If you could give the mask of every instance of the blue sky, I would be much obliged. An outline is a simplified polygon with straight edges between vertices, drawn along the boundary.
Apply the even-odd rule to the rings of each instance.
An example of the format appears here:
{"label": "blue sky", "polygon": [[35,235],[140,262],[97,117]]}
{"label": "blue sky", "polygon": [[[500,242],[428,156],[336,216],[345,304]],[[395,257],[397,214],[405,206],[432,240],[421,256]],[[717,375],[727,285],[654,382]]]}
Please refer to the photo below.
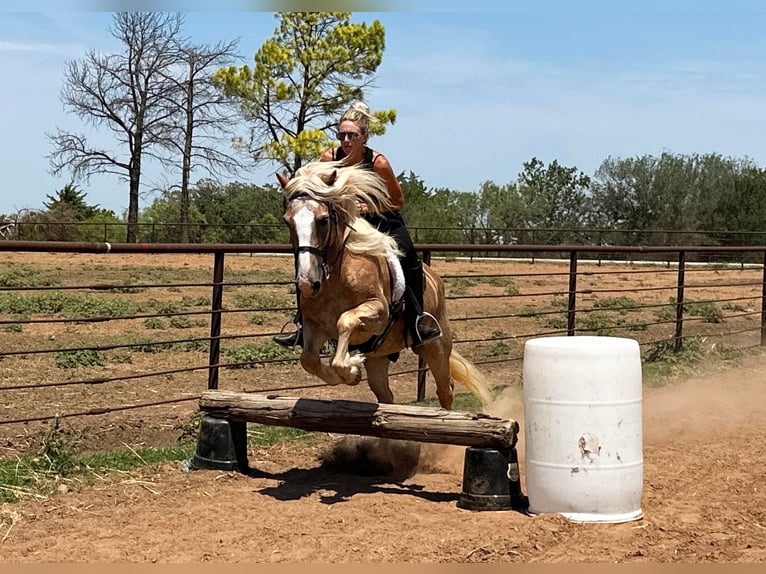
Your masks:
{"label": "blue sky", "polygon": [[[396,108],[399,120],[383,136],[371,139],[371,145],[386,154],[397,173],[414,171],[428,186],[475,192],[487,179],[501,185],[515,181],[525,162],[535,156],[547,164],[554,160],[592,175],[605,158],[645,155],[711,153],[749,159],[766,168],[766,4],[756,0],[684,1],[588,1],[540,0],[492,2],[449,1],[367,2],[353,0],[351,9],[379,10],[354,12],[353,21],[380,20],[386,31],[386,50],[368,101],[372,108]],[[86,131],[77,118],[64,112],[59,98],[65,62],[81,58],[87,50],[118,52],[119,47],[108,31],[113,15],[107,10],[142,9],[141,2],[64,2],[6,0],[0,13],[0,187],[0,215],[39,207],[70,179],[49,175],[46,156],[52,150],[44,135],[60,127],[75,132]],[[272,10],[280,6],[306,8],[307,2],[233,1],[217,2],[215,12],[205,7],[212,2],[151,2],[151,9],[186,10],[185,32],[194,42],[211,43],[238,38],[242,63],[251,63],[253,54],[277,26]],[[120,216],[127,207],[127,184],[110,175],[78,183],[89,203],[112,209]],[[151,189],[176,183],[175,176],[150,165],[144,176],[141,209],[151,203]],[[273,182],[274,165],[253,172],[247,178],[255,184]],[[345,8],[344,2],[318,2],[322,9]]]}

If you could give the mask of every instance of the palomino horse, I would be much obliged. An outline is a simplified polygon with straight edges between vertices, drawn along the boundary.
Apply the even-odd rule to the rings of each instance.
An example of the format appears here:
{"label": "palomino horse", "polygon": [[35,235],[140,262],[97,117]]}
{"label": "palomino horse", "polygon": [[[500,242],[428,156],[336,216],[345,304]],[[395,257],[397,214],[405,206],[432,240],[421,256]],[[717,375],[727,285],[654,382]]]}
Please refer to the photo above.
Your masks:
{"label": "palomino horse", "polygon": [[[392,237],[380,232],[359,216],[361,205],[372,211],[384,211],[390,206],[385,184],[374,172],[357,166],[348,166],[335,162],[313,162],[300,169],[290,181],[278,174],[286,201],[284,219],[288,226],[295,257],[296,287],[299,291],[303,330],[303,349],[300,361],[305,370],[332,385],[342,384],[355,385],[362,379],[361,365],[365,365],[368,384],[380,403],[393,403],[394,399],[388,381],[389,363],[410,343],[401,310],[401,299],[404,289],[404,275],[398,262],[396,242]],[[462,383],[487,406],[491,400],[489,387],[477,369],[453,349],[450,327],[445,308],[445,294],[442,279],[425,264],[424,309],[437,319],[444,334],[412,350],[425,360],[436,382],[438,400],[443,408],[451,408],[453,401],[453,379]],[[327,340],[336,341],[336,350],[328,365],[319,355]]]}

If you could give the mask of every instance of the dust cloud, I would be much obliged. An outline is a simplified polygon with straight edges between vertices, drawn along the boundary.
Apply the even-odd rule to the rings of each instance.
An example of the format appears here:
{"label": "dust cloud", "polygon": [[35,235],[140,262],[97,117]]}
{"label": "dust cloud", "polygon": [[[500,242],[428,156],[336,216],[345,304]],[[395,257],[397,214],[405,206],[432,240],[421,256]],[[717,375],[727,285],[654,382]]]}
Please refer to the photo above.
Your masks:
{"label": "dust cloud", "polygon": [[[671,441],[700,441],[705,437],[734,431],[740,425],[762,425],[766,414],[766,372],[755,362],[746,360],[744,365],[706,373],[654,388],[644,388],[642,394],[643,440],[645,449]],[[427,474],[447,473],[460,476],[463,470],[465,447],[458,446],[366,437],[347,437],[335,444],[321,458],[323,464],[350,472],[367,475],[375,474],[403,480],[418,473]],[[522,384],[514,384],[505,388],[484,411],[491,416],[516,420],[521,427],[516,448],[520,465],[524,467],[524,401]]]}
{"label": "dust cloud", "polygon": [[763,425],[766,414],[766,371],[747,360],[745,365],[716,372],[710,372],[686,379],[682,382],[673,382],[659,388],[644,389],[642,410],[643,418],[644,442],[649,445],[667,441],[688,439],[697,441],[711,435],[731,432],[742,425]]}

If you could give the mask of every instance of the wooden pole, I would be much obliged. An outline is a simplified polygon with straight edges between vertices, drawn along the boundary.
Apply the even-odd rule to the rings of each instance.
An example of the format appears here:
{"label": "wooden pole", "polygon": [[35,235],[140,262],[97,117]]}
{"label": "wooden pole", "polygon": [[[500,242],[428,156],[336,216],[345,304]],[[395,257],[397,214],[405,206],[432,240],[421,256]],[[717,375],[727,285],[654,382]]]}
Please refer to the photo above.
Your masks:
{"label": "wooden pole", "polygon": [[363,435],[395,439],[501,449],[512,449],[516,446],[519,423],[515,420],[498,418],[486,414],[446,410],[442,408],[372,403],[344,400],[325,400],[287,397],[219,390],[209,390],[202,393],[199,403],[200,409],[210,416],[223,419],[297,428],[310,431]]}

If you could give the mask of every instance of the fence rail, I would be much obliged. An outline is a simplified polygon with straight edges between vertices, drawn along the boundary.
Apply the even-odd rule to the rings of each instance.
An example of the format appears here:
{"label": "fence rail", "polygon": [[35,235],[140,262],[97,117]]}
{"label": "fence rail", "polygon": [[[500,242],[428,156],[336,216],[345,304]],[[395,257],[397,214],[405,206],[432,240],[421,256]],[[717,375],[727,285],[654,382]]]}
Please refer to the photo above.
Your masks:
{"label": "fence rail", "polygon": [[[691,230],[663,229],[623,229],[592,227],[556,228],[536,227],[437,227],[410,225],[409,229],[416,243],[448,242],[452,245],[464,244],[479,245],[554,245],[568,243],[584,246],[647,245],[756,245],[766,243],[766,231],[725,231],[709,229]],[[190,243],[233,242],[278,244],[288,241],[287,228],[280,223],[219,224],[139,222],[135,228],[139,242],[157,243],[162,242],[180,243],[185,236]],[[0,220],[0,240],[33,241],[121,241],[127,236],[128,223],[124,222],[63,221],[29,220]]]}

